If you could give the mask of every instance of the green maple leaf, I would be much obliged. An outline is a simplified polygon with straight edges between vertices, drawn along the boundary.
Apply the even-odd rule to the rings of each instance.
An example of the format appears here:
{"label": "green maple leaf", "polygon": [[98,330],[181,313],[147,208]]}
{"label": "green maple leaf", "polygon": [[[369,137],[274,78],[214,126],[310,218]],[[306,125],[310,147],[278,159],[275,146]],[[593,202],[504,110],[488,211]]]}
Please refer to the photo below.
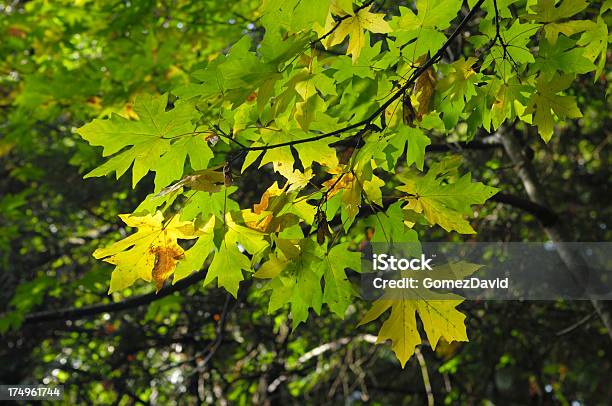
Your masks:
{"label": "green maple leaf", "polygon": [[[173,94],[185,99],[197,97],[203,100],[212,99],[221,99],[230,101],[235,108],[245,102],[249,94],[266,82],[273,83],[281,77],[279,66],[283,59],[289,57],[284,54],[278,55],[278,59],[266,61],[250,50],[252,42],[249,36],[244,36],[233,45],[226,56],[219,57],[207,64],[205,68],[194,71],[191,76],[198,82],[185,85],[173,90]],[[286,50],[289,54],[302,48],[305,42],[298,42],[298,44],[293,44]]]}
{"label": "green maple leaf", "polygon": [[530,86],[520,83],[516,77],[512,77],[507,83],[498,83],[497,86],[492,86],[492,89],[495,89],[495,100],[492,105],[490,110],[490,114],[485,117],[483,124],[487,129],[491,127],[495,130],[507,119],[512,119],[523,116],[528,102],[528,96],[533,89]]}
{"label": "green maple leaf", "polygon": [[323,273],[325,283],[325,287],[323,295],[323,302],[327,304],[332,311],[339,316],[343,317],[351,301],[352,297],[358,296],[346,275],[345,268],[350,268],[358,272],[361,270],[361,255],[357,252],[352,252],[348,250],[348,243],[343,243],[333,247],[322,261]]}
{"label": "green maple leaf", "polygon": [[182,178],[184,171],[184,164],[188,158],[191,168],[196,171],[205,169],[213,155],[212,151],[205,140],[203,136],[191,136],[180,138],[172,144],[170,150],[161,156],[157,162],[153,164],[152,169],[156,172],[155,181],[155,192],[159,192],[160,190],[174,181]]}
{"label": "green maple leaf", "polygon": [[426,147],[432,143],[430,139],[419,127],[414,127],[400,126],[397,133],[388,142],[396,148],[396,155],[401,154],[404,150],[405,144],[407,148],[406,157],[406,165],[409,166],[414,163],[419,170],[423,170],[425,151]]}
{"label": "green maple leaf", "polygon": [[542,139],[547,142],[551,139],[554,129],[555,119],[554,114],[560,119],[571,118],[579,118],[583,116],[576,103],[575,96],[559,95],[558,93],[568,88],[574,79],[570,76],[558,76],[548,79],[543,76],[539,76],[536,86],[536,91],[532,96],[526,110],[526,113],[533,113],[533,124],[538,127],[538,131]]}
{"label": "green maple leaf", "polygon": [[199,230],[200,236],[194,245],[184,253],[184,258],[177,266],[174,273],[173,284],[188,276],[195,271],[199,271],[203,266],[210,253],[214,250],[214,244],[213,240],[214,236],[215,216],[212,216],[208,222]]}
{"label": "green maple leaf", "polygon": [[482,65],[481,69],[487,68],[491,63],[495,62],[498,73],[504,78],[512,75],[516,67],[516,64],[520,65],[534,62],[534,58],[531,50],[528,45],[531,39],[537,32],[542,24],[530,23],[521,23],[516,19],[509,28],[501,31],[502,37],[506,46],[505,50],[497,41],[491,49]]}
{"label": "green maple leaf", "polygon": [[548,23],[568,18],[582,11],[588,6],[588,2],[585,0],[565,0],[558,2],[555,0],[538,0],[536,4],[531,6],[531,10],[536,14],[529,14],[528,17],[537,22]]}
{"label": "green maple leaf", "polygon": [[597,70],[595,74],[595,81],[601,75],[605,66],[607,58],[608,38],[608,27],[601,16],[598,16],[596,24],[591,24],[589,29],[585,31],[577,42],[577,45],[586,47],[584,55],[590,60],[597,64]]}
{"label": "green maple leaf", "polygon": [[[272,163],[274,170],[286,178],[293,186],[291,190],[299,189],[309,182],[312,176],[311,165],[316,162],[323,166],[333,168],[338,165],[338,161],[335,150],[329,146],[329,141],[323,140],[303,143],[296,144],[293,148],[296,150],[305,170],[304,172],[294,169],[294,158],[290,146],[286,146],[269,149],[266,151],[250,151],[246,156],[242,168],[242,173],[260,157],[258,156],[262,156],[259,167]],[[262,129],[260,140],[252,144],[253,147],[263,146],[301,140],[312,136],[313,135],[297,129],[289,131],[281,130],[268,130]]]}
{"label": "green maple leaf", "polygon": [[311,30],[314,24],[323,25],[329,13],[330,3],[328,0],[314,0],[310,1],[300,0],[285,0],[281,1],[270,1],[264,3],[261,10],[262,14],[262,22],[266,28],[266,32],[270,31],[287,32],[287,31],[298,32],[304,30]]}
{"label": "green maple leaf", "polygon": [[404,221],[405,216],[400,202],[396,202],[389,207],[385,213],[378,213],[369,217],[365,220],[365,224],[374,230],[374,234],[371,241],[374,243],[418,243],[418,235],[416,231],[408,227]]}
{"label": "green maple leaf", "polygon": [[291,305],[292,325],[294,329],[301,323],[307,320],[310,307],[319,315],[323,301],[323,293],[321,287],[321,278],[324,270],[321,265],[322,255],[321,248],[313,240],[305,239],[298,242],[286,241],[277,241],[278,248],[276,253],[258,269],[254,276],[260,278],[271,278],[265,289],[272,291],[267,312],[272,313],[287,304]]}
{"label": "green maple leaf", "polygon": [[311,167],[314,162],[328,168],[334,168],[338,166],[338,160],[336,150],[329,146],[329,141],[324,139],[316,141],[298,144],[294,146],[298,153],[301,162],[304,168]]}
{"label": "green maple leaf", "polygon": [[407,203],[404,208],[423,214],[430,224],[438,224],[447,231],[454,230],[463,234],[471,234],[476,233],[463,216],[471,214],[471,205],[482,204],[489,198],[497,193],[498,189],[487,186],[479,182],[471,182],[471,174],[466,174],[453,183],[443,183],[446,177],[442,173],[442,167],[432,167],[425,176],[412,176],[408,175],[399,177],[405,184],[396,188],[408,194],[404,199]]}
{"label": "green maple leaf", "polygon": [[476,83],[480,80],[481,74],[474,71],[472,67],[477,62],[476,58],[471,57],[466,59],[462,58],[451,64],[443,67],[447,74],[437,83],[436,90],[443,96],[438,109],[443,113],[443,120],[447,128],[452,128],[458,121],[460,115],[463,111],[466,103],[476,94]]}
{"label": "green maple leaf", "polygon": [[443,95],[448,96],[450,100],[460,102],[464,100],[468,100],[475,95],[475,83],[478,79],[479,76],[472,68],[476,62],[476,58],[470,57],[469,59],[461,58],[444,69],[448,69],[447,75],[441,80],[438,83],[437,88]]}
{"label": "green maple leaf", "polygon": [[[375,204],[382,205],[382,193],[381,189],[386,183],[374,174],[370,160],[371,156],[366,149],[360,150],[355,160],[355,167],[351,172],[341,173],[325,183],[328,186],[336,184],[331,192],[330,196],[339,195],[341,204],[341,217],[343,228],[347,231],[353,223],[361,207],[363,198],[368,205]],[[335,181],[340,177],[343,179],[337,185]]]}
{"label": "green maple leaf", "polygon": [[245,250],[253,256],[252,262],[257,262],[264,250],[270,244],[264,239],[265,234],[256,230],[237,224],[229,212],[225,218],[224,228],[227,229],[218,252],[216,252],[208,271],[204,283],[205,286],[210,283],[215,279],[218,279],[218,286],[223,287],[236,298],[239,284],[244,278],[242,271],[249,271],[252,269],[251,262],[247,256],[242,253],[238,246],[239,244]]}
{"label": "green maple leaf", "polygon": [[461,5],[459,2],[452,0],[432,1],[426,0],[419,0],[416,5],[417,7],[417,15],[407,7],[400,7],[400,17],[393,18],[392,23],[394,30],[393,34],[397,37],[398,46],[402,46],[402,54],[410,63],[414,63],[417,58],[430,52],[433,54],[446,41],[446,37],[442,31],[446,29],[450,26],[450,22],[456,17]]}
{"label": "green maple leaf", "polygon": [[192,220],[199,216],[204,218],[208,218],[212,215],[222,218],[223,213],[237,211],[240,209],[238,203],[229,197],[239,189],[235,186],[230,186],[218,192],[212,193],[197,191],[193,191],[189,199],[181,210],[181,219],[188,220]]}
{"label": "green maple leaf", "polygon": [[[330,67],[334,72],[333,78],[338,84],[354,77],[375,79],[375,72],[370,67],[370,59],[368,59],[369,54],[368,50],[380,50],[381,42],[377,42],[373,47],[369,46],[368,41],[366,41],[358,60],[354,65],[351,58],[347,56],[340,56],[332,61]],[[347,96],[351,93],[349,88],[344,90]],[[367,62],[362,63],[363,59]]]}
{"label": "green maple leaf", "polygon": [[[137,98],[133,109],[140,119],[134,121],[115,114],[108,119],[97,119],[77,130],[79,134],[92,145],[104,147],[103,156],[115,155],[108,161],[89,173],[85,177],[103,176],[115,171],[118,178],[123,175],[132,164],[132,185],[134,186],[152,169],[157,166],[162,180],[155,182],[158,188],[165,186],[173,180],[180,178],[185,164],[185,159],[188,154],[191,162],[201,166],[207,164],[212,154],[207,144],[192,139],[197,136],[192,134],[196,128],[193,122],[199,118],[199,114],[191,104],[181,103],[166,112],[168,94],[156,97],[144,96]],[[163,156],[171,151],[176,143],[178,151],[171,152],[172,160],[160,160]],[[181,140],[182,136],[188,139]]]}
{"label": "green maple leaf", "polygon": [[545,37],[551,45],[555,45],[559,34],[562,33],[568,37],[579,32],[589,29],[594,23],[590,21],[580,20],[576,20],[564,21],[582,11],[588,6],[587,0],[564,0],[555,5],[556,0],[538,0],[537,4],[531,6],[531,10],[536,14],[528,14],[526,17],[533,21],[544,23],[544,31]]}
{"label": "green maple leaf", "polygon": [[218,279],[217,283],[219,287],[223,287],[236,298],[240,282],[244,279],[242,271],[249,271],[251,268],[251,263],[245,255],[241,253],[238,247],[234,244],[229,243],[224,240],[219,250],[215,253],[206,275],[204,282],[204,286],[209,285],[214,279]]}
{"label": "green maple leaf", "polygon": [[545,75],[551,76],[558,71],[569,73],[578,73],[583,74],[595,70],[596,66],[588,59],[584,55],[585,51],[584,48],[575,48],[575,42],[566,37],[561,36],[554,46],[547,41],[540,42],[540,49],[538,57],[533,65],[534,69],[541,71]]}
{"label": "green maple leaf", "polygon": [[408,8],[404,7],[400,7],[401,16],[396,23],[400,29],[404,29],[419,30],[423,28],[435,28],[439,30],[447,29],[450,26],[450,22],[456,17],[461,5],[461,4],[454,0],[443,0],[439,1],[423,0],[416,0],[417,15]]}
{"label": "green maple leaf", "polygon": [[264,238],[267,235],[261,232],[239,224],[235,222],[230,213],[229,212],[226,216],[225,226],[227,230],[224,239],[227,242],[231,244],[240,244],[247,251],[255,257],[262,253],[269,244]]}

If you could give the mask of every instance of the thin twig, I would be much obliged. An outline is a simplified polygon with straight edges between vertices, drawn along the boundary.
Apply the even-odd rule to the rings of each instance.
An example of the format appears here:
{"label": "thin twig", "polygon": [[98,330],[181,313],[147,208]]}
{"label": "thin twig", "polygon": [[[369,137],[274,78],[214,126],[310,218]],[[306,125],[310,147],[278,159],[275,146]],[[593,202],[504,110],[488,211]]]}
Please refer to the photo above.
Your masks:
{"label": "thin twig", "polygon": [[422,377],[428,401],[428,406],[434,406],[435,402],[430,381],[426,363],[424,358],[419,348],[416,346],[414,351],[417,359],[420,366]]}

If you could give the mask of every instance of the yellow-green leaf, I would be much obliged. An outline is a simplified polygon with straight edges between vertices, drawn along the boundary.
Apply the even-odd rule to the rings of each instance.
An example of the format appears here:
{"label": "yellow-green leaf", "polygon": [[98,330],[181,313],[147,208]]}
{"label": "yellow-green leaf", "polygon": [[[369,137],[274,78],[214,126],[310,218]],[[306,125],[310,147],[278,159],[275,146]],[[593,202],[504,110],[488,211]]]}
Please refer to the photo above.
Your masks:
{"label": "yellow-green leaf", "polygon": [[365,30],[376,33],[387,33],[391,31],[391,27],[384,19],[384,14],[376,13],[372,13],[367,9],[362,9],[356,14],[342,20],[340,24],[327,39],[323,44],[328,48],[341,43],[348,35],[350,38],[346,54],[351,54],[353,63],[357,60],[365,43]]}
{"label": "yellow-green leaf", "polygon": [[102,259],[106,262],[116,265],[111,277],[109,293],[124,289],[130,286],[137,280],[142,279],[148,282],[154,279],[158,291],[163,286],[163,282],[175,271],[177,261],[183,258],[184,250],[177,244],[177,239],[191,239],[196,238],[198,234],[192,222],[180,221],[178,215],[174,216],[165,226],[163,214],[158,211],[155,215],[135,216],[127,214],[120,215],[121,219],[129,226],[139,228],[136,233],[107,247],[96,250],[93,255],[96,259]]}

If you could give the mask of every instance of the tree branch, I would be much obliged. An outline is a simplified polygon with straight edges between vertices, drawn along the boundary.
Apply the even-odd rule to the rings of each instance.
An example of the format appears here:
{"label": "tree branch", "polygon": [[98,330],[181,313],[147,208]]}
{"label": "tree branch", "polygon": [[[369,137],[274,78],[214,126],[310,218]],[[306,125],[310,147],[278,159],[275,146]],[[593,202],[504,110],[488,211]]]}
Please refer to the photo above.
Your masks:
{"label": "tree branch", "polygon": [[[502,144],[494,137],[486,137],[480,140],[475,140],[467,142],[462,141],[458,142],[441,143],[431,144],[426,147],[426,152],[442,152],[466,150],[485,150],[501,148]],[[352,138],[343,139],[339,141],[329,144],[334,147],[354,147],[355,142]]]}
{"label": "tree branch", "polygon": [[539,204],[527,199],[522,198],[518,196],[502,193],[497,193],[488,200],[504,204],[507,204],[521,209],[533,215],[545,227],[552,225],[559,221],[559,216],[547,207]]}
{"label": "tree branch", "polygon": [[201,271],[181,280],[174,285],[163,288],[157,293],[152,293],[128,298],[122,301],[105,304],[88,306],[77,308],[67,308],[56,310],[33,313],[26,315],[23,321],[23,325],[29,325],[48,322],[59,321],[77,320],[98,315],[104,313],[112,313],[146,305],[189,287],[204,279],[206,275],[206,271]]}
{"label": "tree branch", "polygon": [[473,140],[475,141],[463,142],[446,143],[438,144],[431,144],[425,148],[427,152],[445,152],[450,151],[473,150],[485,150],[501,148],[503,146],[498,142],[493,142],[489,140]]}

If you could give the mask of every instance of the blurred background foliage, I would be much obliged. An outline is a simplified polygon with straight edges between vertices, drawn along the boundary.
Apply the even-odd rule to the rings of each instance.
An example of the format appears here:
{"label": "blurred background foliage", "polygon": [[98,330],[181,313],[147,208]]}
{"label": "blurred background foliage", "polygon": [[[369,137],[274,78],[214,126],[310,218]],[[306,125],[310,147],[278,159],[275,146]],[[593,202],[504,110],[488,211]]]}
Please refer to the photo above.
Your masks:
{"label": "blurred background foliage", "polygon": [[[116,215],[131,212],[153,187],[149,177],[132,192],[128,179],[97,178],[84,181],[82,175],[101,163],[100,153],[76,136],[75,129],[94,118],[114,112],[129,116],[135,95],[143,93],[161,93],[187,81],[190,70],[221,53],[245,34],[259,39],[258,1],[240,0],[229,2],[184,0],[34,1],[0,1],[0,293],[0,383],[65,384],[67,404],[334,403],[361,404],[425,404],[428,396],[422,369],[427,369],[432,394],[439,404],[564,404],[606,405],[612,398],[612,350],[609,337],[587,302],[465,302],[460,308],[467,313],[469,343],[442,345],[434,353],[427,347],[402,370],[388,347],[371,345],[376,325],[354,329],[363,308],[355,304],[344,321],[326,313],[291,332],[285,310],[269,315],[265,312],[267,301],[255,283],[243,287],[238,301],[230,300],[220,289],[195,286],[143,305],[66,321],[33,319],[33,313],[109,303],[114,299],[106,295],[111,267],[92,259],[93,249],[127,235]],[[610,72],[599,78],[583,77],[572,89],[585,116],[559,128],[548,146],[525,131],[524,142],[552,203],[576,241],[610,241],[610,107],[606,99]],[[482,210],[475,225],[477,241],[542,241],[547,238],[534,215],[492,200]],[[477,151],[457,149],[474,178],[518,196],[526,195],[507,157],[500,148]],[[257,183],[243,179],[245,186],[233,196],[245,206],[251,204]],[[422,240],[459,239],[458,235],[428,231]],[[152,286],[137,284],[123,296],[150,294]],[[355,230],[351,236],[356,244],[364,239],[365,230]],[[461,55],[464,41],[457,41],[452,52]],[[272,175],[264,171],[251,175],[258,179]],[[383,7],[396,8],[398,2],[385,1]]]}

